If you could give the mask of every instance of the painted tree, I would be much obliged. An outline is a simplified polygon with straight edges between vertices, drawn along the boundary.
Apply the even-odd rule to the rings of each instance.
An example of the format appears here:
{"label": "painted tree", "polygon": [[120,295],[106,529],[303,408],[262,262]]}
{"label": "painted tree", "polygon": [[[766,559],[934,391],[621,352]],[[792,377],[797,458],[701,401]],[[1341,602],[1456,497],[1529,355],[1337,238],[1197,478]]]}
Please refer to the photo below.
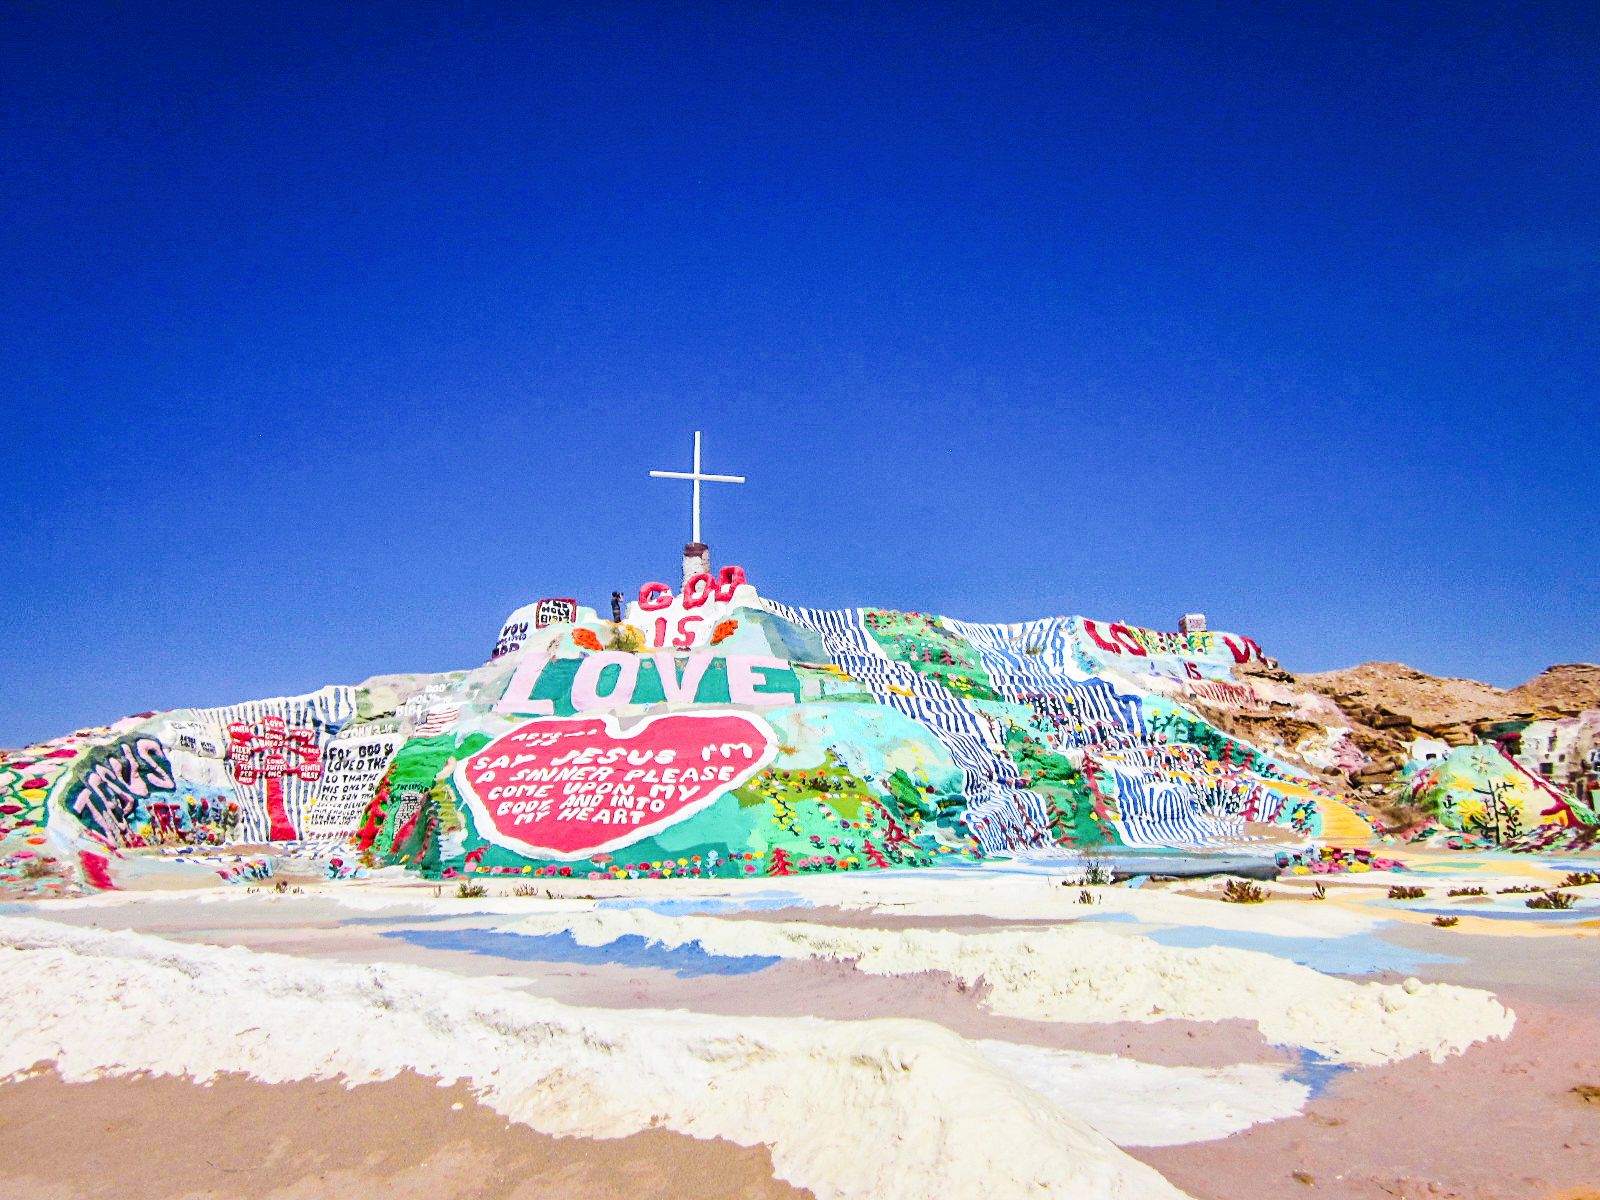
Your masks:
{"label": "painted tree", "polygon": [[787,876],[793,873],[791,858],[785,849],[781,847],[774,847],[768,857],[768,864],[767,875],[772,876]]}
{"label": "painted tree", "polygon": [[268,841],[294,840],[298,835],[285,803],[284,778],[295,778],[305,782],[315,782],[322,777],[322,752],[315,729],[307,727],[289,727],[282,717],[267,714],[255,724],[235,721],[228,726],[229,742],[227,760],[234,779],[246,788],[263,782],[269,824]]}
{"label": "painted tree", "polygon": [[779,794],[774,794],[771,798],[771,802],[774,809],[774,823],[787,832],[797,835],[801,832],[794,801],[789,797]]}
{"label": "painted tree", "polygon": [[[450,732],[424,738],[412,738],[403,745],[391,763],[368,811],[367,822],[357,839],[376,865],[392,865],[401,861],[401,855],[415,853],[422,844],[416,841],[417,823],[425,798],[436,791],[447,801],[449,814],[457,814],[452,788],[447,783],[452,760],[469,757],[489,741],[488,734],[474,733],[459,742]],[[478,839],[468,838],[466,845],[474,845]]]}
{"label": "painted tree", "polygon": [[888,869],[891,865],[877,845],[869,840],[863,840],[863,853],[873,867],[881,869]]}
{"label": "painted tree", "polygon": [[395,764],[391,763],[375,790],[365,809],[362,823],[355,836],[356,850],[363,855],[370,855],[386,816],[395,772]]}
{"label": "painted tree", "polygon": [[903,829],[885,807],[881,810],[886,826],[882,841],[893,850],[912,841]]}
{"label": "painted tree", "polygon": [[1473,789],[1476,794],[1483,797],[1483,814],[1475,824],[1483,835],[1498,844],[1516,837],[1520,832],[1520,812],[1511,795],[1512,790],[1509,784],[1498,780],[1488,780],[1484,787]]}
{"label": "painted tree", "polygon": [[913,779],[902,769],[898,769],[887,779],[887,790],[904,812],[914,812],[926,819],[936,819],[939,815],[939,806],[933,801],[926,798]]}

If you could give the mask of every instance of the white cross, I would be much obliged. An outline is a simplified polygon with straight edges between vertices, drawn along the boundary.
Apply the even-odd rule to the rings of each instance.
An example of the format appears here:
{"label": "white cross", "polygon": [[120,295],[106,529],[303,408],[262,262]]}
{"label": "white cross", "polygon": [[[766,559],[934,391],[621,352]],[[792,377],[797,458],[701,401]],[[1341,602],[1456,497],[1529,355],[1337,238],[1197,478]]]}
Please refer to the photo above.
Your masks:
{"label": "white cross", "polygon": [[684,479],[693,481],[693,535],[692,542],[701,544],[700,509],[700,486],[703,481],[735,483],[742,484],[746,481],[744,476],[705,474],[701,472],[701,431],[696,431],[694,435],[694,447],[693,470],[688,473],[656,470],[650,470],[649,475],[656,478]]}

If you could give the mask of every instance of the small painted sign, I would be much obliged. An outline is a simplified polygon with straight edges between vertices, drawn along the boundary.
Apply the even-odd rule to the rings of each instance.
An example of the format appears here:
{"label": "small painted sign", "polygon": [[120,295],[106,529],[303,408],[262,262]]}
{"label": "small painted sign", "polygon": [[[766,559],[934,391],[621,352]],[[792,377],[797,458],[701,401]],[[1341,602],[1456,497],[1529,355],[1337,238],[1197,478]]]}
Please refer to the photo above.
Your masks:
{"label": "small painted sign", "polygon": [[545,598],[536,603],[534,624],[536,628],[545,628],[554,623],[575,623],[578,618],[578,606],[575,598]]}

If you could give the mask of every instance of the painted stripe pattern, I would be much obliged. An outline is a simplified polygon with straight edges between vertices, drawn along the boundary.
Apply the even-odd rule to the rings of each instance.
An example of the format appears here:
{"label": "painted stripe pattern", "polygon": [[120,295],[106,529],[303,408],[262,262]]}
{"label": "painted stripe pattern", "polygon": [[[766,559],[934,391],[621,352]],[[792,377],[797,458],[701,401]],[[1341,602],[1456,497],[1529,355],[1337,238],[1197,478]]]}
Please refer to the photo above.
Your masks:
{"label": "painted stripe pattern", "polygon": [[[1140,846],[1205,846],[1245,841],[1244,822],[1273,820],[1284,799],[1245,773],[1209,762],[1195,746],[1169,744],[1147,726],[1140,697],[1086,671],[1074,618],[1050,618],[1014,624],[982,624],[942,618],[942,627],[974,648],[994,690],[1008,704],[1026,706],[1051,749],[1088,762],[1098,790],[1116,815],[1125,841]],[[967,827],[988,855],[1053,846],[1047,801],[1021,784],[1017,768],[1005,749],[1001,720],[982,711],[983,701],[966,701],[907,663],[893,661],[874,637],[862,609],[823,610],[794,607],[762,599],[759,605],[781,619],[815,632],[835,664],[882,702],[931,729],[963,772]]]}
{"label": "painted stripe pattern", "polygon": [[862,683],[877,700],[931,729],[963,774],[967,827],[988,856],[1053,847],[1047,801],[1020,785],[1020,773],[1005,751],[998,720],[980,712],[908,664],[891,660],[867,628],[864,609],[822,610],[799,608],[762,600],[762,606],[783,619],[816,632],[840,669]]}
{"label": "painted stripe pattern", "polygon": [[[324,755],[333,736],[356,712],[356,688],[349,686],[330,686],[306,695],[253,701],[222,707],[194,711],[197,718],[226,730],[235,721],[256,727],[267,717],[279,717],[291,728],[309,728],[314,732],[316,744]],[[241,841],[267,841],[270,833],[268,802],[269,787],[279,788],[288,819],[296,831],[304,831],[308,812],[321,794],[321,780],[307,781],[286,773],[274,783],[264,777],[251,784],[232,783],[240,805],[241,820],[237,837]]]}

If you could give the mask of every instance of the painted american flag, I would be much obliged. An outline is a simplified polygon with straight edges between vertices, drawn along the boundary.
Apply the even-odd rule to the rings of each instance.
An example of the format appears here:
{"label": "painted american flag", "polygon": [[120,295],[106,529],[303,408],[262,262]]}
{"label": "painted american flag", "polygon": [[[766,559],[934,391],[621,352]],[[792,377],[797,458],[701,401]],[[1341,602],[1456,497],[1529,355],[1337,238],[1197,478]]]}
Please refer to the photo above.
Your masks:
{"label": "painted american flag", "polygon": [[461,707],[457,704],[433,706],[425,712],[414,730],[414,736],[421,737],[435,736],[446,731],[460,719]]}

